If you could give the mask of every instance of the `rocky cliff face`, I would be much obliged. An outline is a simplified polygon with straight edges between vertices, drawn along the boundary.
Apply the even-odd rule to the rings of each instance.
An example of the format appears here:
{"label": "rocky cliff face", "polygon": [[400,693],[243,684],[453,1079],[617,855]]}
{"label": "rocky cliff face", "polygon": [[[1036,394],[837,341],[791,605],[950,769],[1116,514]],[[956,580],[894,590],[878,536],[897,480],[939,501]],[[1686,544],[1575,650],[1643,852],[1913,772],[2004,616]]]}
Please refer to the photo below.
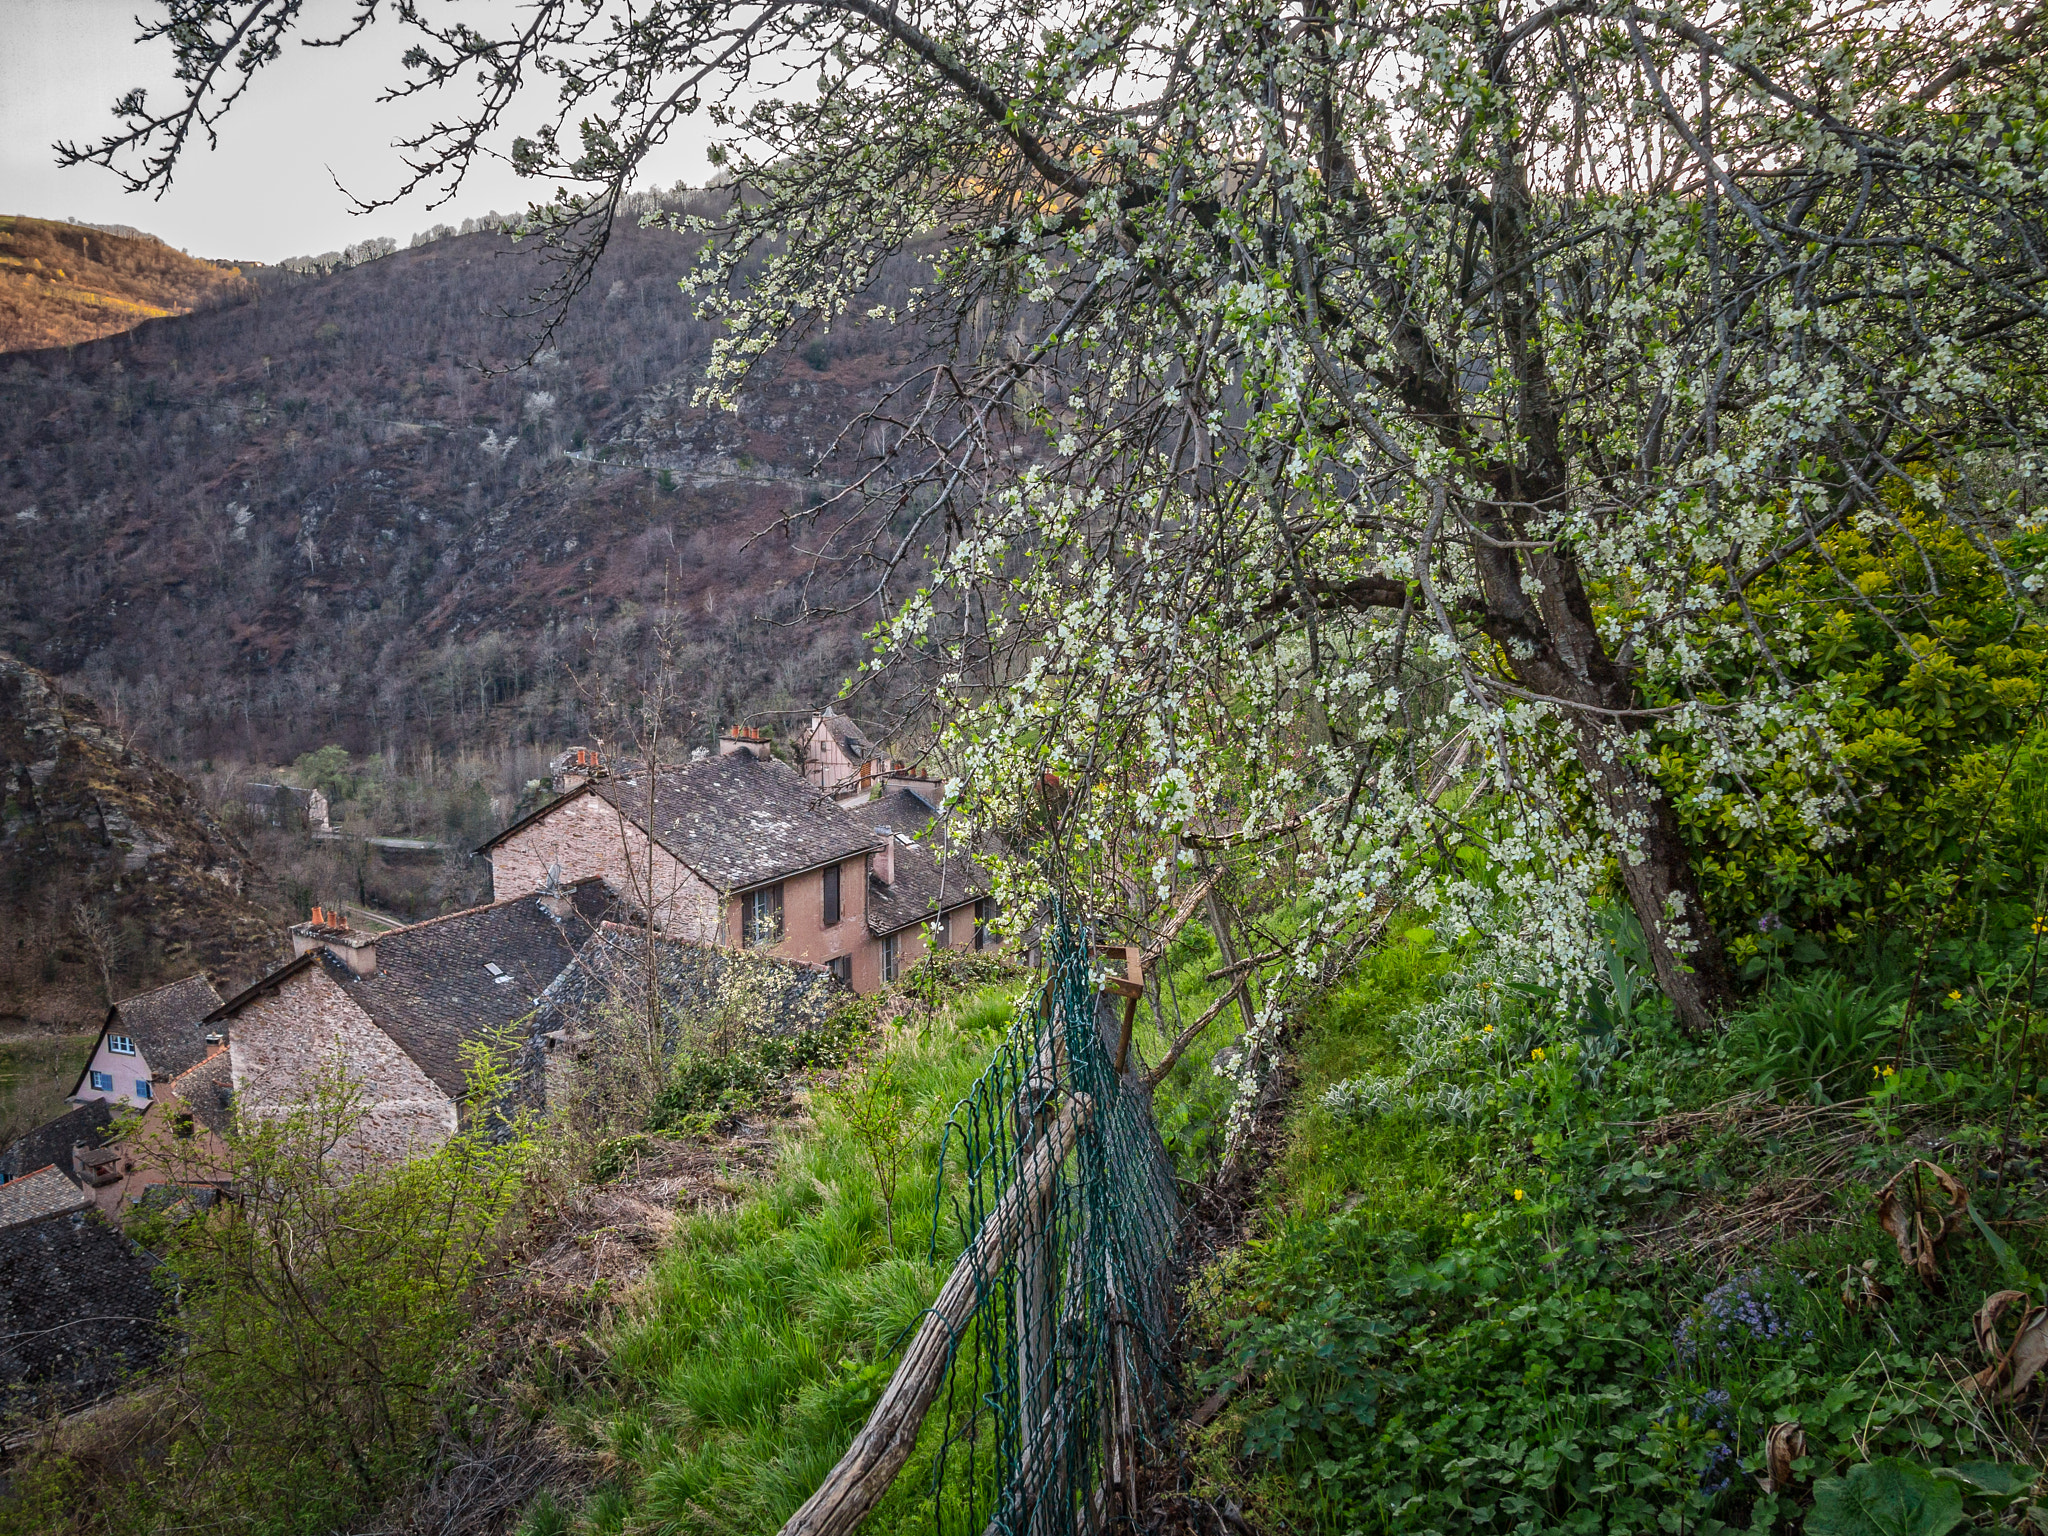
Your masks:
{"label": "rocky cliff face", "polygon": [[64,692],[37,670],[0,652],[0,1027],[94,1028],[108,1001],[204,969],[223,990],[248,980],[289,949],[285,936],[249,893],[256,873],[236,839],[211,816],[185,781],[127,743],[90,700]]}

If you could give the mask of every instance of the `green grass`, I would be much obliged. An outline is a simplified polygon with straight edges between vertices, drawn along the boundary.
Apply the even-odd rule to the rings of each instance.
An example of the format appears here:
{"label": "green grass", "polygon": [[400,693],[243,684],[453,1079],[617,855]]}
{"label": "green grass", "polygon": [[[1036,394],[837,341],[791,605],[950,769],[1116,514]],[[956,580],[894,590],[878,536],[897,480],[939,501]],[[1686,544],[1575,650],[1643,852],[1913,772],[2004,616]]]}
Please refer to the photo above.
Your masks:
{"label": "green grass", "polygon": [[96,1034],[56,1036],[22,1036],[0,1039],[0,1144],[68,1111],[67,1095],[75,1087],[88,1059]]}
{"label": "green grass", "polygon": [[[556,1404],[556,1423],[608,1468],[601,1489],[574,1512],[549,1497],[527,1511],[528,1536],[687,1531],[754,1533],[777,1529],[835,1464],[865,1419],[957,1253],[957,1235],[943,1222],[936,1261],[929,1254],[943,1117],[972,1086],[1008,1018],[1010,998],[994,991],[966,999],[928,1024],[889,1031],[878,1048],[892,1053],[915,1110],[910,1154],[896,1196],[896,1242],[888,1242],[877,1181],[848,1126],[823,1094],[812,1097],[813,1122],[786,1140],[773,1173],[737,1208],[693,1219],[672,1239],[631,1301],[627,1317],[601,1341],[609,1362],[601,1392]],[[862,1528],[869,1532],[928,1528],[931,1462],[925,1446]]]}

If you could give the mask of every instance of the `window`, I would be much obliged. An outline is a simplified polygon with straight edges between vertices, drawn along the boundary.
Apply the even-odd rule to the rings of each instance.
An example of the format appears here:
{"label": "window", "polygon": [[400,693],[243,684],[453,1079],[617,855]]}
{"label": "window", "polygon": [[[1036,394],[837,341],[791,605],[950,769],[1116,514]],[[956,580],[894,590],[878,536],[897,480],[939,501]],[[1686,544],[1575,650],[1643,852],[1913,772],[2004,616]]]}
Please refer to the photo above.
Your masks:
{"label": "window", "polygon": [[138,1054],[132,1038],[124,1035],[110,1035],[108,1042],[109,1051],[119,1054],[132,1055]]}
{"label": "window", "polygon": [[148,1100],[152,1098],[152,1093],[150,1079],[136,1079],[135,1084],[135,1097],[142,1100]]}
{"label": "window", "polygon": [[90,1085],[93,1090],[103,1092],[113,1092],[113,1080],[110,1074],[92,1070],[89,1074]]}
{"label": "window", "polygon": [[850,987],[852,983],[852,965],[850,957],[841,955],[830,960],[827,967],[830,974],[843,983]]}
{"label": "window", "polygon": [[997,914],[997,903],[993,897],[984,897],[975,902],[974,917],[974,949],[981,950],[991,947],[997,942],[993,927]]}
{"label": "window", "polygon": [[780,883],[751,892],[742,897],[743,944],[747,947],[768,947],[780,942],[783,936],[783,892]]}
{"label": "window", "polygon": [[835,926],[841,919],[840,866],[832,865],[823,871],[823,927]]}
{"label": "window", "polygon": [[193,1116],[189,1113],[180,1113],[174,1118],[173,1133],[175,1138],[188,1140],[193,1138],[195,1133]]}
{"label": "window", "polygon": [[485,969],[492,977],[496,984],[512,984],[516,978],[502,970],[496,963],[486,962]]}
{"label": "window", "polygon": [[893,983],[898,980],[901,960],[901,934],[890,934],[883,939],[883,979],[885,983]]}

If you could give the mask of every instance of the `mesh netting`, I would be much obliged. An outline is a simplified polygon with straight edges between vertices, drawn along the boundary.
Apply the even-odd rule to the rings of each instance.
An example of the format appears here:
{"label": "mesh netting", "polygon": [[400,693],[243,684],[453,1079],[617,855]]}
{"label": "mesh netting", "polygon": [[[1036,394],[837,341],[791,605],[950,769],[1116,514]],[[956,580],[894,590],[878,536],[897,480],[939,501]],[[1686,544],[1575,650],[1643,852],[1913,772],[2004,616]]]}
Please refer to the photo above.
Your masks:
{"label": "mesh netting", "polygon": [[1047,937],[1047,978],[948,1125],[941,1156],[963,1169],[963,1188],[942,1194],[968,1248],[1020,1177],[1032,1152],[1069,1114],[1077,1124],[1074,1146],[1051,1181],[1025,1179],[1015,1243],[980,1275],[971,1320],[958,1336],[936,1409],[944,1427],[932,1485],[936,1529],[966,1536],[1059,1536],[1114,1528],[1136,1514],[1136,1474],[1157,1431],[1169,1324],[1169,1261],[1177,1215],[1174,1179],[1132,1057],[1120,1079],[1113,1060],[1124,1000],[1100,991],[1087,930],[1057,913]]}

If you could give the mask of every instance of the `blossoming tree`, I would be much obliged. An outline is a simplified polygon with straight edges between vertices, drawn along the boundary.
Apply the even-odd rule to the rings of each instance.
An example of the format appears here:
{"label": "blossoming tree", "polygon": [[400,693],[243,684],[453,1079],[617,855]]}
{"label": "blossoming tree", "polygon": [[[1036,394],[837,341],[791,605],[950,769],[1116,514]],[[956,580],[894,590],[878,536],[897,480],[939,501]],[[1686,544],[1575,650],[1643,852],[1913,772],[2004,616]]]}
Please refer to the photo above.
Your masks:
{"label": "blossoming tree", "polygon": [[[599,0],[544,0],[499,36],[411,3],[397,17],[421,31],[405,90],[478,88],[455,121],[409,146],[417,180],[458,177],[539,79],[559,92],[551,123],[515,143],[516,163],[563,188],[532,220],[565,256],[564,295],[587,274],[637,162],[688,112],[716,113],[739,194],[692,281],[731,323],[706,387],[722,398],[779,342],[851,311],[884,256],[924,240],[932,278],[915,303],[942,356],[865,422],[873,472],[810,517],[824,558],[869,560],[888,611],[886,658],[930,664],[965,825],[1037,825],[1045,846],[1010,872],[1013,894],[1049,880],[1138,916],[1199,862],[1284,874],[1307,917],[1296,956],[1320,964],[1402,901],[1461,931],[1512,905],[1514,941],[1565,965],[1583,951],[1589,897],[1614,879],[1641,923],[1660,985],[1688,1026],[1705,1028],[1728,984],[1671,795],[1753,796],[1762,765],[1823,843],[1846,804],[1811,697],[1785,679],[1781,636],[1744,601],[1748,587],[1846,522],[1907,542],[1901,497],[1947,516],[1990,556],[2038,498],[2044,419],[2044,92],[2039,9],[1807,1],[1667,9],[1623,0],[1349,0],[692,0],[621,9]],[[166,0],[189,95],[164,113],[131,96],[120,132],[76,154],[155,186],[302,19],[296,0]],[[1704,779],[1663,784],[1650,743],[1672,732],[1707,746]],[[1701,659],[1745,655],[1748,685],[1731,691]]]}

